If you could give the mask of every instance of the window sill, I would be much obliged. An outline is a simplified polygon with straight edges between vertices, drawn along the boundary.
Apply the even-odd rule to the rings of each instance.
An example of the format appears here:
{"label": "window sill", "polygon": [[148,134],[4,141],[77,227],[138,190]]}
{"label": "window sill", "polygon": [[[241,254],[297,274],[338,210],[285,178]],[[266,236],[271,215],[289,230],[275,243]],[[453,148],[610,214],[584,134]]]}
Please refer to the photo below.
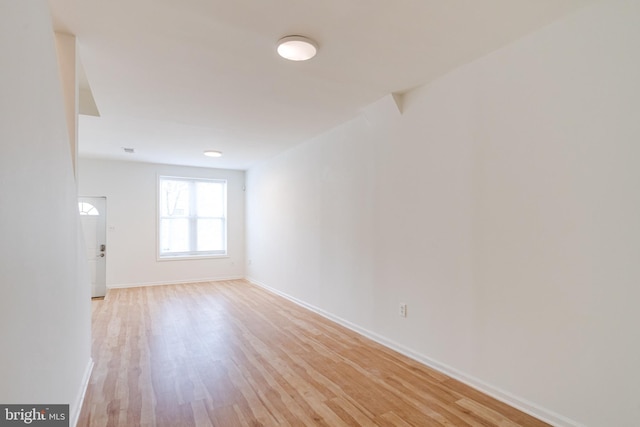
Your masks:
{"label": "window sill", "polygon": [[161,257],[157,255],[157,261],[178,261],[195,260],[216,259],[220,259],[231,258],[227,253],[223,255],[187,255],[167,256]]}

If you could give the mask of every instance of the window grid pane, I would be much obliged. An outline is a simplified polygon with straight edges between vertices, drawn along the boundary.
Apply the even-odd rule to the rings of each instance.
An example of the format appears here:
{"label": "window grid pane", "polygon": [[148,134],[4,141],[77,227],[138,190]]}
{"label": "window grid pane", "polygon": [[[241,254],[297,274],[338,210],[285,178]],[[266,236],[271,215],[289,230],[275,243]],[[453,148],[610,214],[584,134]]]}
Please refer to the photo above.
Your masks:
{"label": "window grid pane", "polygon": [[160,200],[161,212],[161,216],[176,216],[180,217],[189,216],[190,210],[189,183],[184,181],[176,180],[162,180],[161,183]]}
{"label": "window grid pane", "polygon": [[188,252],[190,247],[189,236],[189,225],[187,219],[180,218],[172,219],[161,219],[161,245],[160,250],[161,254],[172,253]]}
{"label": "window grid pane", "polygon": [[163,258],[186,256],[197,256],[226,255],[226,181],[165,177],[160,177],[159,194],[159,256]]}
{"label": "window grid pane", "polygon": [[197,227],[197,251],[220,251],[224,250],[224,221],[221,219],[199,219]]}

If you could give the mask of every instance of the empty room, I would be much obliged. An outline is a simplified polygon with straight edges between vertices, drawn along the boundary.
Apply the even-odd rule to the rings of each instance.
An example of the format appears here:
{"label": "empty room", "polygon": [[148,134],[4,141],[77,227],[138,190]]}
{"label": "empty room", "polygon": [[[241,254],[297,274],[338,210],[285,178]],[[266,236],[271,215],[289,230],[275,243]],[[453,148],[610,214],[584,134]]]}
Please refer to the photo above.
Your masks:
{"label": "empty room", "polygon": [[370,1],[142,0],[0,0],[1,89],[0,94],[0,425],[137,426],[489,426],[638,427],[640,419],[640,2],[628,0],[437,0]]}

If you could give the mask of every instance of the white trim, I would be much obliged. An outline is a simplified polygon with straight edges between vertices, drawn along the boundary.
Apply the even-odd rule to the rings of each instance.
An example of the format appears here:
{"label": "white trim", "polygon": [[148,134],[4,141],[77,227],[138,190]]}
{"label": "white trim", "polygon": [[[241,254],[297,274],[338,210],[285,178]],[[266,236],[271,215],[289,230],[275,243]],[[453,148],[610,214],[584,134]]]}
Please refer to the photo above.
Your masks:
{"label": "white trim", "polygon": [[[224,178],[213,178],[187,177],[168,175],[164,175],[158,172],[156,174],[156,261],[170,261],[192,259],[224,258],[229,256],[228,247],[228,179]],[[180,254],[174,255],[168,254],[162,255],[160,249],[161,233],[160,229],[161,219],[160,192],[161,188],[161,182],[163,179],[184,181],[191,184],[198,181],[202,182],[206,181],[210,182],[223,183],[223,191],[224,213],[222,218],[224,222],[224,253],[189,252],[188,254]],[[190,225],[190,233],[194,232]],[[190,203],[196,203],[192,199]]]}
{"label": "white trim", "polygon": [[94,360],[90,357],[83,376],[81,387],[73,405],[70,406],[70,426],[75,427],[77,425],[84,400],[89,383],[92,371],[94,366]]}
{"label": "white trim", "polygon": [[490,384],[413,350],[385,337],[361,327],[326,311],[298,299],[258,281],[250,277],[245,278],[249,283],[262,288],[272,293],[280,296],[364,336],[395,351],[438,371],[500,401],[556,427],[585,427],[583,424],[544,408],[536,404]]}
{"label": "white trim", "polygon": [[230,254],[229,256],[226,252],[225,254],[193,255],[178,255],[164,256],[162,257],[158,256],[157,259],[158,262],[173,261],[196,260],[211,259],[221,259],[230,258]]}
{"label": "white trim", "polygon": [[244,279],[244,276],[240,275],[234,276],[228,276],[209,278],[185,279],[178,281],[156,282],[128,283],[130,284],[115,284],[107,285],[107,289],[118,289],[131,288],[153,286],[174,285],[178,285],[192,283],[212,282],[219,281],[237,280]]}

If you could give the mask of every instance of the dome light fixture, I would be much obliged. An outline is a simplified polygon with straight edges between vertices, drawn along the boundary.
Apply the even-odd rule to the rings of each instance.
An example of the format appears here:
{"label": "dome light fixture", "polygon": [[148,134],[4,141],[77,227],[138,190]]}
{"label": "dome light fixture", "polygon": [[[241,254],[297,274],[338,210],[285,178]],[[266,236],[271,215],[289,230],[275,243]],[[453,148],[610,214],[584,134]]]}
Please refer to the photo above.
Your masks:
{"label": "dome light fixture", "polygon": [[207,150],[203,152],[205,156],[216,158],[222,156],[222,152],[214,150]]}
{"label": "dome light fixture", "polygon": [[318,46],[316,42],[306,37],[297,35],[291,35],[281,38],[278,42],[277,51],[280,56],[291,61],[305,61],[311,59],[317,54]]}

